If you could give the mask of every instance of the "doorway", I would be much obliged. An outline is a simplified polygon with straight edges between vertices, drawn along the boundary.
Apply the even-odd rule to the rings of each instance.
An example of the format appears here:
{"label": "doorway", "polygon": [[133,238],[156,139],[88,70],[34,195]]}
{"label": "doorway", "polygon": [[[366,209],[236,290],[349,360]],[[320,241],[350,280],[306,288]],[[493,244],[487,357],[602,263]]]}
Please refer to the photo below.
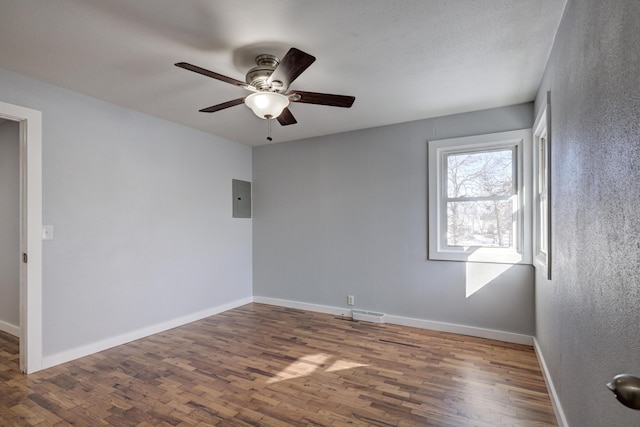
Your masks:
{"label": "doorway", "polygon": [[[19,324],[20,284],[20,197],[19,144],[19,123],[15,121],[0,119],[0,331],[18,338],[20,334]],[[10,353],[18,355],[17,351],[10,351]],[[7,339],[0,342],[8,343]],[[16,347],[15,343],[10,347]]]}
{"label": "doorway", "polygon": [[20,359],[20,370],[25,373],[32,373],[42,369],[42,125],[41,112],[12,104],[0,102],[0,119],[17,122],[19,127],[18,137],[19,165],[19,247],[22,260],[19,264],[19,323],[18,328]]}

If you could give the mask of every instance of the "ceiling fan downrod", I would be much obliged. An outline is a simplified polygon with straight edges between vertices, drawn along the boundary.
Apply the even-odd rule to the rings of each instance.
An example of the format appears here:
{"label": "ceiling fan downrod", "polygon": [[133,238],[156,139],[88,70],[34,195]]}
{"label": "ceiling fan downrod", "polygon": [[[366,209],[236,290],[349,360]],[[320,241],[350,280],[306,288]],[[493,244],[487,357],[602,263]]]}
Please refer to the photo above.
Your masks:
{"label": "ceiling fan downrod", "polygon": [[273,117],[270,115],[266,115],[265,117],[267,121],[267,125],[268,129],[267,138],[265,138],[269,141],[272,141],[271,132],[271,122]]}

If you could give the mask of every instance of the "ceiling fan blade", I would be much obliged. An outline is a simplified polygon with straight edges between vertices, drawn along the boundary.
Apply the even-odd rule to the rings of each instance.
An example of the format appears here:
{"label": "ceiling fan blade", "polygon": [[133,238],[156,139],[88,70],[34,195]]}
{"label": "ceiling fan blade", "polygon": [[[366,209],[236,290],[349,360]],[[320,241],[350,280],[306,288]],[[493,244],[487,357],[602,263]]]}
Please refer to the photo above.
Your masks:
{"label": "ceiling fan blade", "polygon": [[283,126],[291,125],[297,123],[297,121],[288,108],[285,108],[282,112],[277,118],[278,122]]}
{"label": "ceiling fan blade", "polygon": [[256,89],[249,85],[245,82],[229,77],[220,74],[185,62],[180,62],[175,64],[178,67],[194,72],[198,73],[205,76],[213,78],[217,80],[232,84],[236,86],[242,87],[248,89]]}
{"label": "ceiling fan blade", "polygon": [[348,108],[352,106],[356,98],[352,96],[339,95],[320,93],[300,91],[292,91],[287,95],[295,94],[299,95],[300,99],[291,98],[291,101],[296,102],[314,104]]}
{"label": "ceiling fan blade", "polygon": [[233,100],[229,101],[199,110],[201,112],[211,113],[244,103],[244,98],[240,98]]}
{"label": "ceiling fan blade", "polygon": [[281,81],[286,89],[302,72],[303,72],[314,62],[316,58],[296,48],[291,48],[287,53],[268,79],[268,83],[272,83],[274,81]]}

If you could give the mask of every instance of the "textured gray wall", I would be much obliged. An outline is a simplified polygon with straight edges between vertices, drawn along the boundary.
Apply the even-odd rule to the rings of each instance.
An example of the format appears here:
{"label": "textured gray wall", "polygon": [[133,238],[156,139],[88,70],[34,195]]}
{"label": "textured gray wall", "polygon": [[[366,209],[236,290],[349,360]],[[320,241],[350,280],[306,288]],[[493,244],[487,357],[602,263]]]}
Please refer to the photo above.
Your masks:
{"label": "textured gray wall", "polygon": [[0,124],[0,321],[15,327],[19,326],[19,231],[19,123],[11,121],[5,121]]}
{"label": "textured gray wall", "polygon": [[45,356],[53,355],[236,301],[252,297],[252,263],[251,221],[231,218],[231,182],[233,178],[251,181],[251,151],[248,147],[6,71],[0,69],[0,100],[43,112],[43,223],[54,225],[54,240],[43,242],[43,346]]}
{"label": "textured gray wall", "polygon": [[[523,265],[513,266],[470,297],[466,295],[467,269],[465,262],[427,261],[427,140],[526,128],[532,126],[533,114],[532,103],[515,106],[401,124],[313,139],[256,147],[253,151],[254,229],[254,295],[338,307],[346,307],[346,294],[354,294],[357,308],[426,320],[439,321],[532,335],[534,331],[534,296],[532,267]],[[492,269],[491,265],[483,264],[480,269]]]}
{"label": "textured gray wall", "polygon": [[596,0],[569,0],[537,99],[536,107],[542,106],[546,90],[552,90],[552,196],[553,280],[548,282],[536,274],[536,315],[537,337],[570,426],[640,426],[640,414],[617,403],[604,385],[616,374],[626,372],[640,376],[640,5],[637,0],[600,1]]}

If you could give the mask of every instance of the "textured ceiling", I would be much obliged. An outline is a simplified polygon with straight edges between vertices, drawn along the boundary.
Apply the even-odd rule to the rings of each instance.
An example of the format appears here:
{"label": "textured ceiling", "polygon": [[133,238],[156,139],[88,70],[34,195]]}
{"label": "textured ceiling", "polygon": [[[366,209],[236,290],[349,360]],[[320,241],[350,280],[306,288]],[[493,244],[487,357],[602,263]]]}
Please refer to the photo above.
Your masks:
{"label": "textured ceiling", "polygon": [[534,99],[566,0],[269,0],[0,0],[0,67],[248,145],[266,144],[266,121],[257,118],[244,104],[211,114],[199,113],[199,109],[247,95],[246,90],[175,67],[174,62],[186,61],[242,81],[257,54],[272,53],[282,57],[292,45],[318,58],[292,85],[290,89],[351,95],[357,98],[351,109],[295,103],[290,108],[299,123],[285,127],[273,123],[273,143],[525,102]]}

